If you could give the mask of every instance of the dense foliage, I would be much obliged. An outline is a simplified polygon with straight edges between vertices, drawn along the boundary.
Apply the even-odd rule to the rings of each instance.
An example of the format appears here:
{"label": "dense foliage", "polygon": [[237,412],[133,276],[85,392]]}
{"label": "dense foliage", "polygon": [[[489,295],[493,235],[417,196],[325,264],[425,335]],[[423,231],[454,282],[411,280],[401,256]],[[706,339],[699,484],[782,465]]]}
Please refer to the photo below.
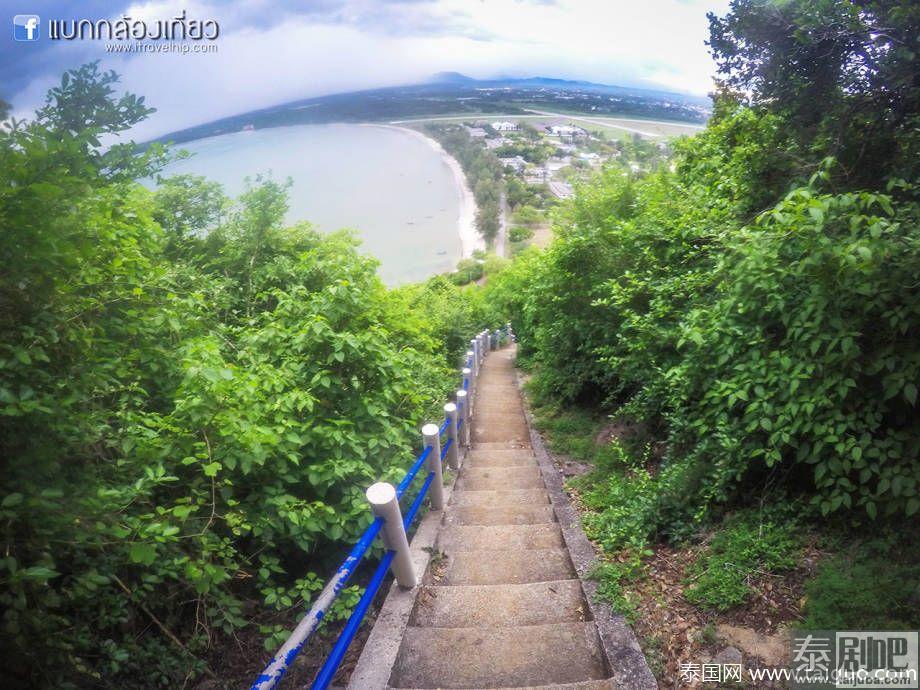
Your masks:
{"label": "dense foliage", "polygon": [[418,425],[433,417],[455,377],[450,374],[476,325],[473,305],[446,279],[389,292],[378,280],[374,261],[358,253],[348,234],[319,235],[304,224],[285,229],[286,185],[257,177],[238,200],[228,200],[218,186],[195,177],[165,179],[152,192],[133,180],[156,173],[165,157],[157,146],[138,157],[130,145],[101,145],[150,112],[139,98],[114,95],[115,77],[90,66],[66,75],[34,122],[16,124],[0,133],[0,221],[4,229],[0,286],[0,454],[5,460],[0,484],[3,678],[20,686],[175,686],[204,671],[209,646],[228,644],[228,635],[247,627],[266,636],[290,627],[300,603],[318,589],[330,563],[369,521],[362,488],[381,478],[400,478],[418,444]]}
{"label": "dense foliage", "polygon": [[[846,513],[862,519],[914,517],[920,508],[920,421],[917,386],[920,375],[920,228],[915,147],[918,85],[904,75],[918,73],[917,54],[903,47],[916,40],[916,6],[911,3],[765,3],[737,0],[726,19],[712,18],[714,53],[733,87],[750,90],[750,99],[724,91],[705,133],[676,144],[673,167],[642,176],[611,166],[557,217],[556,240],[545,253],[528,253],[488,285],[488,302],[513,320],[524,356],[535,366],[537,397],[564,403],[599,405],[637,423],[642,432],[632,453],[648,458],[642,466],[621,466],[585,497],[599,511],[595,536],[615,547],[640,542],[657,531],[679,536],[715,512],[751,499],[800,494],[821,514]],[[842,57],[824,64],[813,52],[834,45]],[[875,57],[854,70],[854,60],[868,50]],[[821,118],[801,111],[820,102]]]}
{"label": "dense foliage", "polygon": [[425,129],[426,133],[438,140],[449,154],[458,160],[466,177],[477,204],[476,227],[480,234],[489,242],[493,241],[498,232],[501,198],[504,187],[503,178],[504,169],[496,155],[471,138],[466,128],[458,126],[427,125]]}

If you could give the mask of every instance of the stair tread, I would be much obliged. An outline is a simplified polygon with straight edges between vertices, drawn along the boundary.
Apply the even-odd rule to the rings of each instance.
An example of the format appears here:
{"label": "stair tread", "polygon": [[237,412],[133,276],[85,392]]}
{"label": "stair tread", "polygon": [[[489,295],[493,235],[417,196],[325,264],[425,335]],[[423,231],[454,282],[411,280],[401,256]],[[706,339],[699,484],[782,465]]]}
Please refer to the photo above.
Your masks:
{"label": "stair tread", "polygon": [[472,444],[472,450],[509,450],[532,451],[530,447],[529,436],[524,440],[474,441]]}
{"label": "stair tread", "polygon": [[504,479],[517,478],[538,478],[542,480],[542,475],[537,464],[520,467],[491,467],[465,466],[463,469],[462,478],[469,479],[473,478],[478,479],[500,478]]}
{"label": "stair tread", "polygon": [[[602,680],[593,680],[559,684],[547,685],[506,687],[501,690],[616,690],[611,680],[604,679]],[[496,690],[494,685],[489,687],[469,688],[464,688],[459,690]],[[397,688],[388,686],[387,690],[421,690],[413,688]]]}
{"label": "stair tread", "polygon": [[513,584],[569,579],[577,577],[567,550],[558,547],[543,549],[470,550],[457,550],[446,553],[444,560],[430,567],[423,580],[424,584],[447,585]]}
{"label": "stair tread", "polygon": [[580,583],[577,579],[517,584],[448,586],[422,585],[409,624],[421,627],[461,627],[518,626],[565,622],[582,622],[590,618]]}
{"label": "stair tread", "polygon": [[455,506],[484,506],[541,505],[549,504],[549,498],[545,488],[529,488],[531,489],[485,490],[477,490],[467,489],[454,492],[451,498],[451,504]]}
{"label": "stair tread", "polygon": [[460,491],[515,490],[545,489],[545,485],[541,476],[518,476],[496,477],[480,477],[467,473],[460,476],[460,480],[456,488]]}
{"label": "stair tread", "polygon": [[438,539],[439,551],[446,552],[467,550],[514,549],[561,548],[565,545],[561,529],[557,523],[549,522],[537,524],[520,525],[514,524],[490,525],[446,525],[442,527]]}
{"label": "stair tread", "polygon": [[394,687],[417,688],[517,688],[531,686],[559,687],[559,684],[602,679],[607,675],[594,624],[575,622],[504,628],[426,628],[410,626],[406,629],[389,684]]}
{"label": "stair tread", "polygon": [[445,524],[470,525],[519,525],[549,523],[557,522],[551,505],[547,504],[543,505],[526,505],[510,506],[490,506],[486,505],[452,506],[445,516]]}

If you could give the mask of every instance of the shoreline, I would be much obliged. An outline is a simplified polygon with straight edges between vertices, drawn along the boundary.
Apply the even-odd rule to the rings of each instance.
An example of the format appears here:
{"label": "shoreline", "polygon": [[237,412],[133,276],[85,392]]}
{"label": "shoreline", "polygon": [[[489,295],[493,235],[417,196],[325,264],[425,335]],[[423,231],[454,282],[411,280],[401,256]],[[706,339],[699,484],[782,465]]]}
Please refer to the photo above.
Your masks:
{"label": "shoreline", "polygon": [[454,175],[459,197],[459,208],[457,222],[457,232],[459,236],[461,248],[460,259],[470,258],[477,249],[486,250],[486,243],[476,228],[475,221],[478,208],[467,179],[458,161],[445,150],[439,142],[415,129],[391,124],[359,123],[359,126],[378,127],[400,131],[423,141],[436,150]]}

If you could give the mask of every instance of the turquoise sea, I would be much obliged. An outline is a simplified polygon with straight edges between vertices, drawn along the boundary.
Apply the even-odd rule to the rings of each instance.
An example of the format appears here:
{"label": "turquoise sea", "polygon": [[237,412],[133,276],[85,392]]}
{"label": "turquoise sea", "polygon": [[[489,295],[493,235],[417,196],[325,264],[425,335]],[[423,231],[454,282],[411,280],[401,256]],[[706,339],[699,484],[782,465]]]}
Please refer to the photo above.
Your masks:
{"label": "turquoise sea", "polygon": [[380,274],[389,285],[413,281],[454,269],[462,251],[456,227],[462,196],[456,179],[440,151],[412,133],[392,128],[346,124],[306,125],[237,132],[187,143],[179,146],[193,154],[191,158],[173,163],[162,173],[196,173],[222,183],[230,196],[243,191],[245,177],[269,173],[277,180],[292,177],[288,222],[307,220],[323,232],[351,227],[362,240],[362,250],[381,260]]}

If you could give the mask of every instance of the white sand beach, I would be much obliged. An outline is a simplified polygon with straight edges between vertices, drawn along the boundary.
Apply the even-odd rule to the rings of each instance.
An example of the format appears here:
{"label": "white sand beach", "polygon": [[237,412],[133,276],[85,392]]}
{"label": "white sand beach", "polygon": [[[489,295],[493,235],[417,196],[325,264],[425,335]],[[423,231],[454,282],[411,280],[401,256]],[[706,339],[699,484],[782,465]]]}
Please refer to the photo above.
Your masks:
{"label": "white sand beach", "polygon": [[426,142],[440,153],[445,163],[451,170],[456,180],[459,197],[459,210],[457,222],[458,233],[461,243],[461,258],[470,258],[475,250],[486,250],[485,240],[477,231],[475,221],[477,210],[476,202],[464,173],[458,161],[452,156],[435,140],[412,128],[385,124],[362,123],[362,126],[379,127],[401,131]]}

